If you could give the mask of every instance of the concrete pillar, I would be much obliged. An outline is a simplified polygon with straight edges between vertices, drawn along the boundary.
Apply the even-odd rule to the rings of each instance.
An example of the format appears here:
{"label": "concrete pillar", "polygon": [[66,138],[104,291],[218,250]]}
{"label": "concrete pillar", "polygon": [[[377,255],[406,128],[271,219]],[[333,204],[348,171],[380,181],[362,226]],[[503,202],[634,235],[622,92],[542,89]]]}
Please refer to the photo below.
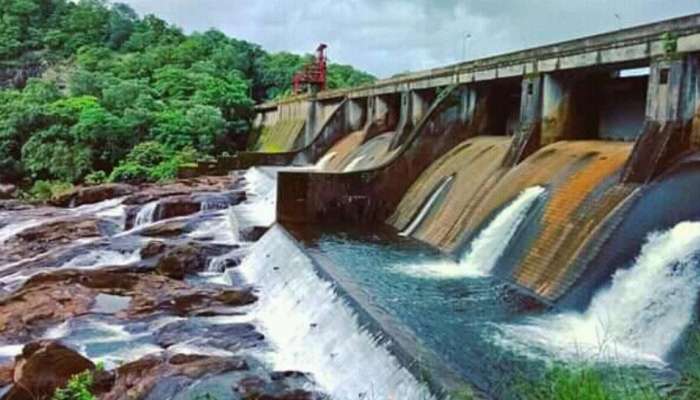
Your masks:
{"label": "concrete pillar", "polygon": [[652,63],[648,85],[645,127],[637,142],[623,173],[622,181],[630,183],[645,183],[650,181],[669,167],[678,156],[691,150],[698,150],[700,141],[700,131],[698,121],[698,110],[700,67],[697,54],[689,54],[682,57],[657,60]]}
{"label": "concrete pillar", "polygon": [[416,91],[410,91],[410,119],[412,126],[416,126],[427,112],[430,106],[429,102],[426,99],[420,92]]}
{"label": "concrete pillar", "polygon": [[366,107],[363,100],[359,99],[350,99],[346,104],[347,110],[346,115],[347,121],[346,121],[351,130],[354,131],[361,129],[365,123],[365,109]]}
{"label": "concrete pillar", "polygon": [[311,143],[318,127],[318,102],[314,99],[309,101],[305,126],[304,139],[303,147]]}
{"label": "concrete pillar", "polygon": [[540,75],[535,75],[524,78],[521,84],[521,94],[519,124],[508,155],[504,161],[504,166],[514,166],[539,149],[543,139],[542,136],[544,93],[544,77]]}
{"label": "concrete pillar", "polygon": [[565,121],[568,116],[566,114],[566,93],[569,88],[565,85],[564,78],[555,76],[551,74],[544,74],[541,78],[541,119],[542,123],[541,132],[541,146],[545,146],[565,138],[567,133],[564,131]]}

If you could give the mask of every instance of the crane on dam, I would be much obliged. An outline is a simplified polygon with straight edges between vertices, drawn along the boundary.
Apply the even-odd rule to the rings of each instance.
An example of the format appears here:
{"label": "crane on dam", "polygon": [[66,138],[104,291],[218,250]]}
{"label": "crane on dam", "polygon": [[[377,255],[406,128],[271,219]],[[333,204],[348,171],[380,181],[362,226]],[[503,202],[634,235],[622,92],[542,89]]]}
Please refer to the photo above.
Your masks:
{"label": "crane on dam", "polygon": [[317,47],[315,58],[312,62],[304,66],[303,69],[295,74],[292,81],[294,94],[300,94],[306,91],[314,92],[314,93],[325,90],[326,86],[327,68],[327,58],[325,52],[327,48],[327,45],[322,43]]}

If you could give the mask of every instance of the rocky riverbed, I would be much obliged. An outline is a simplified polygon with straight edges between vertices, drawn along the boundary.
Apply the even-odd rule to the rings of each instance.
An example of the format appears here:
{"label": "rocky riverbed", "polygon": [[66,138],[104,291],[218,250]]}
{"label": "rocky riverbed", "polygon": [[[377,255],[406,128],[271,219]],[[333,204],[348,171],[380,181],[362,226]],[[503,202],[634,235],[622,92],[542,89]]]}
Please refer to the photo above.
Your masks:
{"label": "rocky riverbed", "polygon": [[[256,187],[239,175],[226,177],[189,179],[162,186],[106,185],[80,188],[45,205],[31,205],[12,200],[0,200],[0,399],[50,399],[57,388],[65,386],[70,377],[86,370],[95,371],[92,391],[99,399],[323,399],[311,376],[299,371],[275,371],[265,359],[269,345],[248,311],[258,300],[257,288],[229,279],[250,246],[267,228],[255,219]],[[106,368],[96,369],[98,363]]]}

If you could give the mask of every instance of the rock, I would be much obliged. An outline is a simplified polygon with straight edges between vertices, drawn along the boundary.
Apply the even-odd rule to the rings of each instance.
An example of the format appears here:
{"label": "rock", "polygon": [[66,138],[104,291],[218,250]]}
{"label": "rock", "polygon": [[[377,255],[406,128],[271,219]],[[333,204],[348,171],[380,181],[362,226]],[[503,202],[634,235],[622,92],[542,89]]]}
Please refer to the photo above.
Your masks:
{"label": "rock", "polygon": [[140,256],[142,259],[146,259],[154,257],[161,254],[165,252],[167,248],[167,246],[164,242],[160,241],[149,241],[140,251]]}
{"label": "rock", "polygon": [[192,245],[184,245],[175,248],[167,252],[167,254],[160,259],[157,265],[156,270],[163,275],[176,279],[183,280],[186,274],[202,271],[206,268],[207,258],[203,253],[202,248]]}
{"label": "rock", "polygon": [[9,199],[13,198],[17,189],[18,188],[14,185],[10,184],[0,184],[0,199]]}
{"label": "rock", "polygon": [[21,355],[17,357],[14,372],[14,379],[15,385],[27,392],[35,399],[51,398],[57,388],[64,387],[72,376],[88,370],[94,370],[95,366],[92,362],[73,350],[55,341],[40,341],[27,344],[24,348]]}
{"label": "rock", "polygon": [[128,195],[134,192],[137,189],[133,186],[125,184],[104,184],[102,185],[87,187],[81,187],[51,199],[50,204],[60,207],[75,207],[87,204],[92,204],[111,199]]}
{"label": "rock", "polygon": [[190,225],[188,221],[167,221],[164,222],[148,226],[142,229],[138,233],[139,235],[147,237],[173,237],[182,235],[188,231]]}
{"label": "rock", "polygon": [[196,320],[180,320],[166,325],[156,332],[156,343],[162,347],[167,348],[179,343],[186,342],[190,345],[197,346],[205,346],[233,351],[235,351],[245,348],[251,348],[261,345],[265,336],[258,332],[252,324],[243,323],[235,324],[209,324],[200,322]]}
{"label": "rock", "polygon": [[90,218],[80,219],[70,218],[57,220],[32,227],[18,233],[9,239],[4,244],[5,252],[4,250],[3,259],[19,261],[19,260],[33,257],[53,249],[57,246],[69,244],[79,239],[98,237],[102,235],[102,227],[100,219]]}
{"label": "rock", "polygon": [[319,393],[306,390],[302,388],[313,385],[302,372],[286,371],[287,376],[276,376],[277,379],[271,378],[265,378],[261,376],[248,376],[242,379],[234,385],[233,391],[237,393],[245,400],[320,400],[326,398]]}
{"label": "rock", "polygon": [[241,231],[241,239],[245,241],[251,242],[255,242],[259,240],[269,229],[269,227],[256,226],[254,227],[246,228]]}
{"label": "rock", "polygon": [[177,378],[178,386],[186,386],[206,375],[218,375],[233,371],[247,370],[248,366],[244,359],[237,357],[219,357],[213,356],[176,354],[168,358],[165,354],[147,356],[137,361],[123,365],[116,370],[116,379],[110,392],[102,395],[101,400],[142,399],[150,395],[160,382],[166,382],[170,387],[174,382],[171,378]]}
{"label": "rock", "polygon": [[168,197],[161,200],[158,204],[158,219],[168,219],[177,217],[190,215],[199,212],[201,209],[201,202],[190,196],[176,196],[172,197]]}
{"label": "rock", "polygon": [[129,267],[108,267],[98,270],[62,270],[38,274],[29,279],[20,289],[0,300],[0,340],[9,343],[24,342],[37,339],[49,327],[71,318],[90,313],[98,295],[102,294],[127,297],[131,299],[126,309],[115,311],[115,316],[119,318],[138,318],[160,313],[180,316],[199,315],[229,315],[232,308],[253,303],[258,298],[249,290],[235,290],[218,287],[207,287],[195,288],[184,282],[153,273],[135,272]]}
{"label": "rock", "polygon": [[185,244],[168,249],[164,256],[159,260],[156,266],[156,270],[163,275],[176,279],[183,279],[187,275],[203,271],[207,268],[209,259],[222,255],[239,246],[233,246],[210,244],[195,242]]}

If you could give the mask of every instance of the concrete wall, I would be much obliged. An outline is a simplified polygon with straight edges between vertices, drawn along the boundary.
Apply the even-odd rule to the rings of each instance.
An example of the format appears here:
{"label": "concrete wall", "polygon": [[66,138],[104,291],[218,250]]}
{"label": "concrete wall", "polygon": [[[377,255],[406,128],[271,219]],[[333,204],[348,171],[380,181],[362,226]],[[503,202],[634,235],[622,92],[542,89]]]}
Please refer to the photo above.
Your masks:
{"label": "concrete wall", "polygon": [[403,195],[418,176],[431,162],[468,137],[475,136],[484,126],[488,93],[481,93],[473,114],[464,117],[465,101],[469,103],[471,98],[478,95],[472,88],[449,89],[433,106],[428,114],[405,142],[397,157],[378,169],[341,174],[333,173],[281,172],[278,179],[278,221],[292,223],[344,222],[350,223],[383,222],[393,211]]}

